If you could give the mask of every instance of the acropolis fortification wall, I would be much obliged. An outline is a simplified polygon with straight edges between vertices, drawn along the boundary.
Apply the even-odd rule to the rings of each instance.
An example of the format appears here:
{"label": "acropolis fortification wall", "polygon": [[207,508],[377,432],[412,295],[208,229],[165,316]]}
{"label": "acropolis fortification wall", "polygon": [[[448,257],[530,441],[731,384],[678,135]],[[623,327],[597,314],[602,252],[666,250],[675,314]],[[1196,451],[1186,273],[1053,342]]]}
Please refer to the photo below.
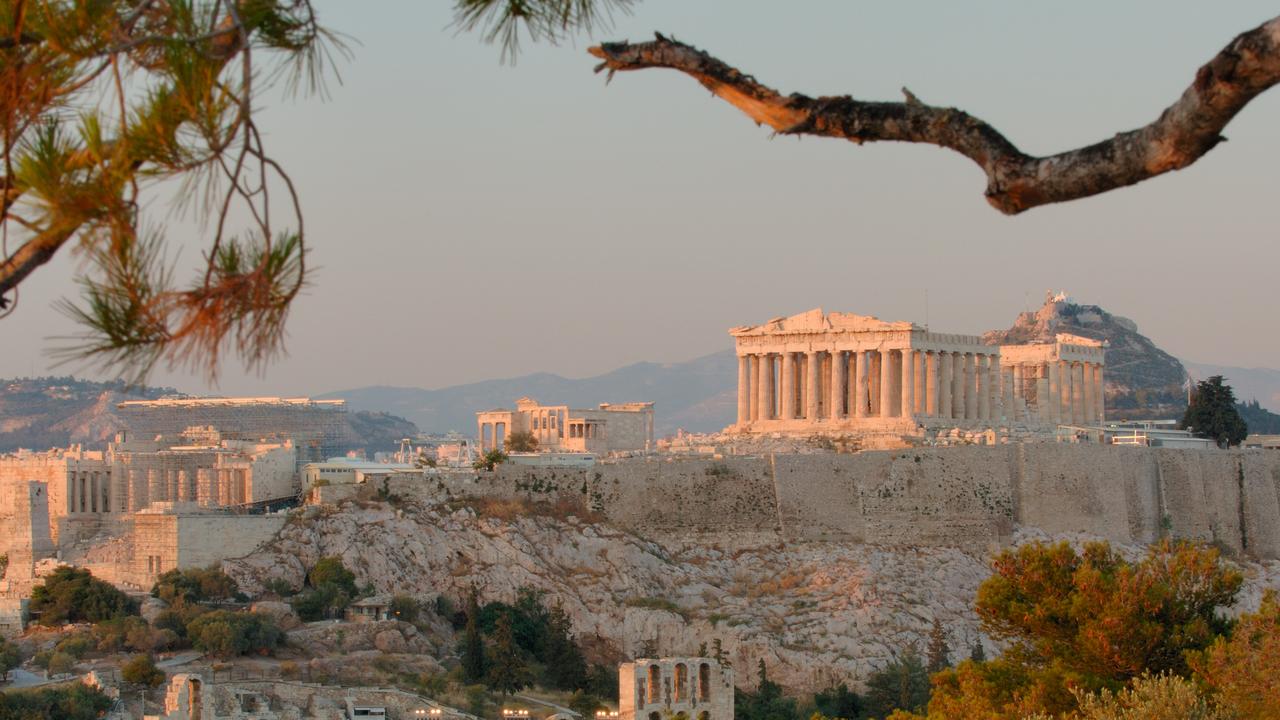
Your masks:
{"label": "acropolis fortification wall", "polygon": [[875,451],[852,454],[796,454],[720,459],[636,459],[581,469],[502,466],[475,479],[433,479],[427,483],[398,481],[392,492],[461,496],[514,497],[552,501],[563,495],[576,498],[614,523],[639,534],[754,533],[785,540],[841,540],[900,546],[954,545],[979,551],[1008,541],[1016,524],[1039,528],[1051,534],[1085,533],[1124,543],[1150,543],[1163,535],[1207,541],[1249,556],[1280,559],[1280,452],[1181,450],[1041,443],[1037,444]]}

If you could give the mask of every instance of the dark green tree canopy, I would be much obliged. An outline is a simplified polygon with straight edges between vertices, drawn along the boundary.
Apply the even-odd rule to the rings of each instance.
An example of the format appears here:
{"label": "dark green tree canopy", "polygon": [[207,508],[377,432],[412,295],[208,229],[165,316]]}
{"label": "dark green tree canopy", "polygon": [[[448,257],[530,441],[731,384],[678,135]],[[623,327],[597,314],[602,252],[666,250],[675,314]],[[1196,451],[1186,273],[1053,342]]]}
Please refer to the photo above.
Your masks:
{"label": "dark green tree canopy", "polygon": [[1239,413],[1232,388],[1225,384],[1222,376],[1216,375],[1199,382],[1193,392],[1187,409],[1180,424],[1181,428],[1190,430],[1198,437],[1213,439],[1220,447],[1237,446],[1248,436],[1248,427]]}

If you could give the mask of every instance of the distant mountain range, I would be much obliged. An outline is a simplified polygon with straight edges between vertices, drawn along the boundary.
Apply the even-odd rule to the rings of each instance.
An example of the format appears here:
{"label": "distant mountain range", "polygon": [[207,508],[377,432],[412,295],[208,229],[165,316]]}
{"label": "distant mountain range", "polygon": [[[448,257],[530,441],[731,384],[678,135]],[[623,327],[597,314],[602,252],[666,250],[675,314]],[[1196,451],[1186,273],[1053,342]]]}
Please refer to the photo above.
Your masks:
{"label": "distant mountain range", "polygon": [[[425,431],[474,433],[476,411],[511,406],[524,395],[548,404],[564,404],[585,409],[603,402],[654,401],[658,436],[674,433],[679,427],[691,432],[715,432],[734,422],[736,410],[736,358],[731,349],[680,363],[664,364],[641,362],[593,377],[572,379],[546,373],[472,383],[433,390],[409,387],[370,386],[329,393],[320,397],[345,399],[353,410],[382,410],[409,419]],[[1185,365],[1140,333],[1135,322],[1093,305],[1082,305],[1063,298],[1050,298],[1040,310],[1021,314],[1010,329],[985,334],[987,342],[1021,343],[1050,340],[1055,333],[1066,332],[1109,341],[1107,377],[1108,401],[1115,417],[1180,417],[1185,405],[1185,379],[1188,373],[1198,379],[1214,374],[1225,375],[1241,401],[1257,399],[1262,408],[1280,413],[1280,370],[1238,368],[1189,363]]]}
{"label": "distant mountain range", "polygon": [[[511,406],[524,395],[544,403],[589,408],[605,402],[654,401],[658,436],[670,435],[680,428],[693,432],[720,431],[735,420],[737,370],[734,352],[728,349],[685,362],[666,364],[639,362],[598,376],[576,379],[541,373],[430,390],[410,387],[368,386],[316,396],[347,400],[354,446],[372,450],[392,449],[400,438],[421,431],[474,433],[476,411]],[[1060,331],[1109,340],[1107,377],[1108,405],[1112,417],[1180,417],[1186,400],[1182,379],[1224,375],[1240,402],[1257,401],[1250,423],[1260,429],[1280,425],[1280,405],[1280,370],[1179,362],[1140,333],[1135,323],[1096,307],[1052,298],[1040,310],[1021,314],[1011,328],[986,334],[987,342],[1030,342],[1047,340]],[[96,383],[67,377],[0,380],[0,453],[18,447],[43,449],[75,442],[102,443],[123,427],[113,408],[121,400],[159,397],[177,392],[169,388],[127,388],[117,383]]]}
{"label": "distant mountain range", "polygon": [[544,372],[513,378],[485,381],[433,390],[408,387],[370,386],[319,395],[320,399],[343,398],[353,410],[381,410],[406,418],[428,432],[458,431],[469,435],[474,433],[476,411],[511,406],[524,395],[548,404],[566,404],[576,408],[590,408],[606,402],[654,401],[657,433],[660,437],[682,428],[694,432],[718,431],[735,420],[737,369],[735,352],[727,350],[685,362],[670,364],[639,362],[599,376],[571,379]]}

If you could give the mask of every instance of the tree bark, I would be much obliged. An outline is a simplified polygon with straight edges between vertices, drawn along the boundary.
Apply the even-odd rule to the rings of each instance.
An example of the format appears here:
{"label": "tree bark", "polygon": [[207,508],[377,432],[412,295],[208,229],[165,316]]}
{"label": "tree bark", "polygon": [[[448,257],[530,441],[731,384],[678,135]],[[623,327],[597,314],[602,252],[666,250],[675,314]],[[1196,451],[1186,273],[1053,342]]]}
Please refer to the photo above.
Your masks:
{"label": "tree bark", "polygon": [[602,61],[595,69],[613,72],[662,67],[685,73],[756,121],[769,126],[778,133],[842,138],[857,143],[886,140],[933,144],[956,151],[976,163],[987,175],[986,199],[994,208],[1011,215],[1042,205],[1086,197],[1133,184],[1190,165],[1225,139],[1220,132],[1252,99],[1280,81],[1280,20],[1280,16],[1238,36],[1199,70],[1184,94],[1151,123],[1089,146],[1039,158],[1025,154],[991,125],[961,110],[924,104],[904,88],[905,102],[860,101],[849,96],[809,97],[800,94],[784,95],[705,52],[657,33],[655,41],[640,43],[603,43],[588,50]]}

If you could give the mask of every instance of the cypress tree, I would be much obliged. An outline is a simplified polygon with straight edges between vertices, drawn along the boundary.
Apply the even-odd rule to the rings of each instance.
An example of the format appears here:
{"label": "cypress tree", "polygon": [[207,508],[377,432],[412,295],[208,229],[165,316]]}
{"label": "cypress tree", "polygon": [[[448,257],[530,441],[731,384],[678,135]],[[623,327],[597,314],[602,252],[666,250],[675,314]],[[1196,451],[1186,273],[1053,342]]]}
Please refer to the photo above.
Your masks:
{"label": "cypress tree", "polygon": [[506,696],[512,695],[530,684],[529,671],[515,639],[510,616],[505,614],[498,617],[493,636],[493,651],[487,678],[488,687]]}
{"label": "cypress tree", "polygon": [[487,665],[484,644],[479,627],[479,616],[480,612],[477,591],[473,588],[468,598],[466,609],[466,621],[461,658],[461,663],[466,681],[473,683],[482,681],[486,677]]}

